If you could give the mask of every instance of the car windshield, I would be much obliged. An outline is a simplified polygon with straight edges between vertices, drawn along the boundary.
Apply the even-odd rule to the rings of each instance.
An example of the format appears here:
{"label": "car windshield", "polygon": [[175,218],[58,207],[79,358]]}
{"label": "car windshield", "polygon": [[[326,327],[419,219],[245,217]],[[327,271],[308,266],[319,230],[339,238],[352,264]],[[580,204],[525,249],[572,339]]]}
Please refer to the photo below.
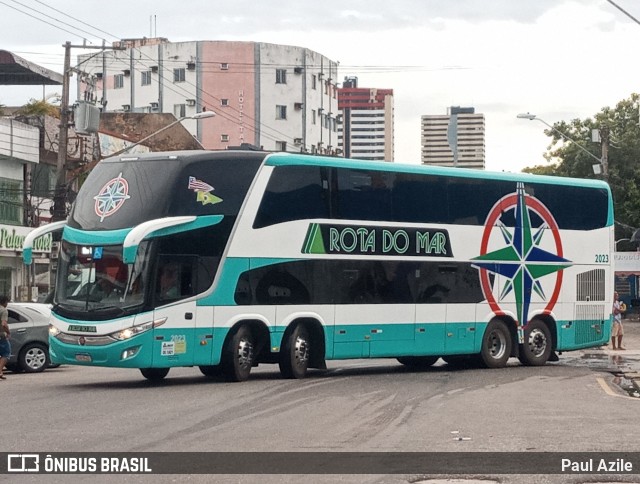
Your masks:
{"label": "car windshield", "polygon": [[145,295],[144,289],[147,285],[144,280],[147,276],[148,256],[148,244],[144,241],[139,248],[139,254],[134,264],[125,264],[122,259],[122,245],[100,246],[78,245],[63,241],[61,245],[56,293],[56,303],[60,308],[76,312],[96,312],[116,309],[120,311],[143,304]]}

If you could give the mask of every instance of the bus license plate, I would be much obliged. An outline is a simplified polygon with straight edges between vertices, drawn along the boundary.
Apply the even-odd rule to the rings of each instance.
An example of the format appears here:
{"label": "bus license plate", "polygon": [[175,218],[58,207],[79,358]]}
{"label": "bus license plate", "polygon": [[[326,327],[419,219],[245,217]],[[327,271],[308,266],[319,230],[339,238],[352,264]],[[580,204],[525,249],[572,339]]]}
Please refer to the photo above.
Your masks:
{"label": "bus license plate", "polygon": [[77,361],[82,362],[91,362],[92,360],[91,355],[87,354],[76,354],[75,358],[76,358]]}

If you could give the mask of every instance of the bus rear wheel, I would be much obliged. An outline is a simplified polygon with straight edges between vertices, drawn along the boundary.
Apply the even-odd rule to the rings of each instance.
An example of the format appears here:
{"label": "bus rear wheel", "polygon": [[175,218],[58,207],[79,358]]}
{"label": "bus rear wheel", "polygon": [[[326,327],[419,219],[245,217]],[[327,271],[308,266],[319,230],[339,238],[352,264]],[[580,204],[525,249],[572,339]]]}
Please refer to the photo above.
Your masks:
{"label": "bus rear wheel", "polygon": [[519,359],[523,365],[530,366],[543,366],[548,360],[552,351],[552,342],[550,330],[545,323],[538,319],[533,319],[525,328],[524,339],[524,343],[521,348]]}
{"label": "bus rear wheel", "polygon": [[279,367],[281,373],[284,378],[295,379],[300,379],[305,377],[307,372],[310,356],[311,344],[308,329],[302,324],[297,324],[284,343],[280,353]]}
{"label": "bus rear wheel", "polygon": [[147,379],[151,381],[157,381],[161,380],[165,378],[169,372],[169,368],[145,368],[140,370],[142,375]]}
{"label": "bus rear wheel", "polygon": [[426,368],[431,366],[436,363],[440,356],[421,356],[419,357],[401,357],[397,358],[398,362],[406,366],[413,368]]}
{"label": "bus rear wheel", "polygon": [[221,365],[223,375],[227,381],[234,382],[246,381],[249,377],[254,360],[254,339],[250,329],[245,325],[239,327],[235,333],[230,337],[223,351]]}
{"label": "bus rear wheel", "polygon": [[508,328],[504,322],[497,320],[493,320],[489,324],[484,332],[480,354],[480,359],[483,365],[489,368],[501,368],[505,366],[511,354],[512,344],[511,336]]}

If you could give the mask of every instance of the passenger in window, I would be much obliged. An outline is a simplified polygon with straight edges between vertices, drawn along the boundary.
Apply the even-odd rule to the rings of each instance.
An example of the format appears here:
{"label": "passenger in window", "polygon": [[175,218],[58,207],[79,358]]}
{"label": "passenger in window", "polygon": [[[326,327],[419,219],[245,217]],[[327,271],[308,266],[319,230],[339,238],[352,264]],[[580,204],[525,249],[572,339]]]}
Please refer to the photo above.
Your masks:
{"label": "passenger in window", "polygon": [[177,299],[180,295],[178,273],[179,275],[179,267],[175,264],[170,264],[161,268],[159,280],[159,295],[160,299]]}
{"label": "passenger in window", "polygon": [[381,301],[385,303],[412,303],[413,299],[408,281],[410,269],[410,265],[393,261],[389,261],[375,266],[375,273],[376,289]]}
{"label": "passenger in window", "polygon": [[260,280],[256,289],[256,297],[259,304],[310,304],[310,299],[309,292],[303,283],[284,268],[280,267],[268,271]]}

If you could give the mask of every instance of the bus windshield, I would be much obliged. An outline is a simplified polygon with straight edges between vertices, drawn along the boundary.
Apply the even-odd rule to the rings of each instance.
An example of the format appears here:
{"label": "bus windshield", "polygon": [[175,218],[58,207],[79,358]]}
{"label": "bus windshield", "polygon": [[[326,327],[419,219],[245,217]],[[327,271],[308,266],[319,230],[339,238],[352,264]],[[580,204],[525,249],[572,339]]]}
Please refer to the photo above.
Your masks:
{"label": "bus windshield", "polygon": [[92,246],[78,245],[63,241],[61,246],[56,295],[56,303],[60,308],[74,312],[90,312],[114,310],[121,312],[142,305],[145,299],[144,290],[148,276],[149,256],[149,242],[140,245],[138,257],[135,264],[127,265],[122,261],[122,245],[100,246]]}

